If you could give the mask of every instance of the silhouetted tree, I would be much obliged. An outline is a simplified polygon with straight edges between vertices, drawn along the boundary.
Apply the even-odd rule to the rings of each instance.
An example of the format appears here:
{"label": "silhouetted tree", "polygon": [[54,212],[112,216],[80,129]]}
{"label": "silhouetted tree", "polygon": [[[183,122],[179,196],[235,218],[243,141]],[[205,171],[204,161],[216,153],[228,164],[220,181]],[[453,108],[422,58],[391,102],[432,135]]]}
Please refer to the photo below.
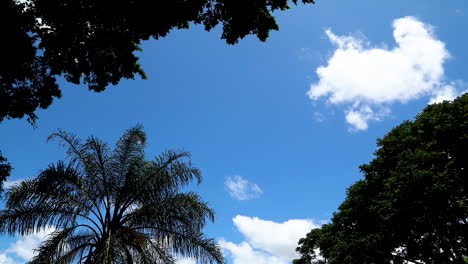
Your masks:
{"label": "silhouetted tree", "polygon": [[[116,85],[122,78],[133,79],[136,74],[146,78],[134,53],[140,50],[140,41],[152,38],[158,39],[165,36],[173,29],[189,28],[190,23],[203,24],[206,30],[210,30],[219,24],[223,25],[221,38],[231,45],[248,35],[254,34],[262,41],[266,41],[270,30],[279,30],[272,11],[289,9],[288,0],[195,0],[185,1],[167,0],[161,1],[139,0],[31,0],[21,3],[16,0],[1,0],[0,5],[0,28],[5,39],[0,44],[0,122],[5,118],[21,118],[25,115],[33,122],[37,117],[34,113],[37,108],[47,109],[54,98],[59,98],[61,93],[56,83],[56,76],[63,76],[68,82],[87,85],[90,90],[98,92],[102,91],[110,84]],[[312,3],[314,0],[302,0],[303,3]]]}
{"label": "silhouetted tree", "polygon": [[178,191],[194,179],[201,183],[201,174],[197,168],[192,167],[188,152],[166,151],[153,161],[146,161],[143,153],[146,142],[146,136],[140,125],[128,130],[118,141],[114,150],[110,150],[107,144],[94,137],[90,137],[83,142],[73,135],[62,131],[50,136],[49,139],[58,139],[68,147],[69,162],[65,163],[61,161],[46,168],[36,179],[28,179],[14,186],[7,191],[6,209],[0,212],[0,231],[12,234],[30,234],[48,226],[53,226],[57,228],[37,249],[37,255],[29,262],[33,264],[46,263],[100,263],[104,264],[125,263],[174,263],[173,254],[197,258],[200,263],[224,263],[224,259],[220,250],[214,240],[205,238],[202,231],[207,219],[214,220],[214,211],[193,192],[182,193]]}
{"label": "silhouetted tree", "polygon": [[11,170],[11,167],[6,158],[2,156],[1,151],[0,154],[0,198],[3,191],[3,185],[7,178],[10,174]]}
{"label": "silhouetted tree", "polygon": [[406,121],[392,130],[382,139],[378,139],[378,148],[372,161],[360,167],[365,177],[348,188],[347,197],[333,217],[331,223],[313,230],[304,238],[299,241],[300,246],[296,249],[301,255],[300,259],[295,260],[293,264],[324,263],[370,264],[391,263],[464,263],[468,254],[468,166],[468,93],[452,101],[429,105],[412,121]]}

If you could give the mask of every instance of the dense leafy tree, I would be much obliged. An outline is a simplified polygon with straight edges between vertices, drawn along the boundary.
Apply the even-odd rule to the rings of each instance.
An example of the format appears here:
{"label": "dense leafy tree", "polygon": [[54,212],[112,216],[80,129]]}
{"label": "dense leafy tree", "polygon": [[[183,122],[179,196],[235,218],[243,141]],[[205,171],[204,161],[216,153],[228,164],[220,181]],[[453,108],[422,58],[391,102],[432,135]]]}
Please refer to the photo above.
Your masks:
{"label": "dense leafy tree", "polygon": [[[248,35],[254,34],[262,41],[266,40],[271,30],[278,30],[278,26],[272,13],[276,10],[289,9],[288,0],[199,0],[182,1],[166,0],[162,1],[140,0],[31,0],[21,3],[16,0],[2,0],[0,4],[0,28],[8,41],[1,41],[0,80],[0,121],[5,118],[20,118],[26,115],[33,122],[37,116],[33,112],[38,108],[47,108],[54,98],[60,97],[60,91],[55,82],[57,76],[63,76],[68,82],[87,85],[89,89],[98,92],[103,90],[110,84],[116,85],[122,78],[134,78],[136,73],[145,79],[145,74],[138,63],[138,59],[134,53],[139,50],[141,41],[151,38],[157,39],[165,36],[173,29],[188,28],[191,23],[203,24],[206,30],[210,30],[219,24],[223,25],[221,38],[231,45]],[[313,0],[302,0],[303,3],[313,3]]]}
{"label": "dense leafy tree", "polygon": [[25,12],[25,5],[16,3],[14,0],[2,0],[0,3],[0,28],[4,37],[0,44],[0,122],[5,118],[22,118],[25,114],[32,123],[36,118],[34,112],[38,107],[45,109],[50,105],[54,97],[60,97],[60,92],[53,76],[50,71],[43,58],[38,53],[36,42],[38,37],[37,33],[33,33],[37,28],[36,22],[30,11]]}
{"label": "dense leafy tree", "polygon": [[298,250],[302,257],[294,262],[295,264],[316,263],[369,263],[464,263],[468,252],[468,176],[467,172],[468,158],[468,93],[453,101],[430,105],[412,121],[407,121],[396,127],[383,138],[378,140],[378,148],[372,161],[368,164],[360,166],[365,178],[348,188],[347,197],[333,217],[331,223],[311,231],[306,238],[300,239]]}
{"label": "dense leafy tree", "polygon": [[6,209],[0,212],[0,231],[12,234],[30,234],[48,226],[53,226],[57,228],[38,249],[38,255],[31,260],[30,264],[77,263],[100,263],[104,264],[125,263],[174,263],[173,253],[197,258],[200,263],[224,263],[224,259],[220,250],[214,240],[205,238],[202,231],[207,219],[214,220],[214,211],[193,192],[182,193],[178,190],[193,180],[201,181],[200,171],[191,165],[189,153],[168,150],[153,161],[145,161],[143,152],[146,140],[146,136],[141,127],[137,126],[128,130],[118,141],[114,150],[110,150],[108,145],[93,136],[83,142],[73,135],[62,131],[52,135],[49,139],[59,139],[68,149],[69,161],[51,165],[36,178],[26,180],[10,188],[7,193]]}
{"label": "dense leafy tree", "polygon": [[3,184],[4,182],[10,174],[11,168],[10,164],[8,163],[6,158],[2,156],[1,151],[0,153],[0,197],[3,190]]}

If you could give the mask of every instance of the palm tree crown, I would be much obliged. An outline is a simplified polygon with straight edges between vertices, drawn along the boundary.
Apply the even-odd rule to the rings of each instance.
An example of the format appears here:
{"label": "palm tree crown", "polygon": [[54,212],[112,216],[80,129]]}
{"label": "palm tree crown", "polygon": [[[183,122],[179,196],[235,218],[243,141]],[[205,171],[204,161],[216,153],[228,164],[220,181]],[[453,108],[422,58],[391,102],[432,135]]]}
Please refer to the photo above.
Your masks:
{"label": "palm tree crown", "polygon": [[122,264],[141,263],[175,263],[173,255],[180,255],[196,258],[201,263],[224,263],[224,259],[220,250],[214,240],[205,238],[202,231],[207,219],[214,221],[214,211],[193,192],[183,193],[179,192],[180,188],[185,186],[193,180],[201,181],[200,171],[191,165],[189,153],[177,151],[165,151],[153,161],[145,161],[144,156],[146,136],[140,125],[128,130],[118,141],[113,151],[106,144],[93,136],[83,142],[72,134],[62,131],[52,134],[49,139],[58,139],[68,150],[68,163],[60,162],[47,168],[35,179],[28,179],[13,187],[7,192],[6,209],[0,212],[0,232],[6,232],[10,234],[30,234],[52,225],[57,228],[37,249],[37,254],[30,262],[31,264],[78,263]]}

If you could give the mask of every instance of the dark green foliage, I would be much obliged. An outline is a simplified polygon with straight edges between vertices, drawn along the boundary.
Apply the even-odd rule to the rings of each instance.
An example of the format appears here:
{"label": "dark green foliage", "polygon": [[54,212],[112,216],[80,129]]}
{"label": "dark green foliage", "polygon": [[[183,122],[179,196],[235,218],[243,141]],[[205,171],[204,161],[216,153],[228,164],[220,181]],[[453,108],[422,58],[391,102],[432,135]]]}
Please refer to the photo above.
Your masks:
{"label": "dark green foliage", "polygon": [[[453,101],[430,105],[412,121],[407,121],[392,130],[382,139],[378,139],[378,149],[375,153],[375,158],[368,164],[360,166],[365,178],[348,188],[347,197],[333,217],[331,223],[311,231],[306,238],[301,239],[297,250],[302,255],[301,259],[295,260],[294,264],[313,263],[405,263],[409,261],[416,263],[464,263],[468,252],[468,182],[467,166],[468,162],[468,93]],[[324,262],[314,260],[314,254],[320,252]]]}
{"label": "dark green foliage", "polygon": [[[60,97],[60,91],[55,83],[56,76],[63,76],[68,82],[87,85],[89,89],[98,92],[103,91],[109,84],[116,85],[123,78],[132,79],[137,75],[146,78],[134,53],[140,50],[141,40],[164,37],[173,29],[189,28],[190,23],[203,24],[206,30],[210,30],[219,24],[223,25],[221,38],[231,45],[250,34],[254,34],[262,41],[266,40],[271,30],[279,30],[272,11],[289,9],[288,0],[196,0],[184,1],[166,0],[162,1],[140,0],[32,0],[25,4],[21,4],[15,0],[2,0],[0,4],[0,26],[7,41],[1,41],[0,80],[0,121],[5,118],[20,118],[27,115],[32,122],[36,117],[34,111],[38,108],[47,108],[55,97]],[[302,0],[303,3],[313,3],[313,0]]]}
{"label": "dark green foliage", "polygon": [[8,176],[9,176],[11,171],[11,167],[6,158],[2,156],[1,151],[0,154],[0,198],[3,191],[3,186],[4,180],[5,182]]}
{"label": "dark green foliage", "polygon": [[61,131],[52,135],[48,139],[59,139],[64,146],[68,147],[69,163],[60,162],[45,169],[37,178],[25,180],[9,189],[6,196],[6,209],[0,212],[0,232],[11,234],[30,234],[52,225],[57,228],[37,249],[38,255],[31,260],[30,264],[79,263],[98,263],[102,264],[141,263],[174,263],[173,253],[196,258],[201,263],[225,263],[221,251],[214,240],[206,238],[202,232],[207,220],[214,221],[214,211],[193,192],[183,193],[178,191],[193,180],[201,181],[201,172],[192,166],[188,152],[166,151],[153,161],[145,161],[143,152],[146,142],[146,136],[141,127],[137,126],[128,130],[118,141],[114,150],[110,150],[109,146],[93,136],[83,142],[71,134]]}
{"label": "dark green foliage", "polygon": [[5,118],[21,118],[25,115],[28,116],[28,120],[33,123],[36,118],[34,111],[38,108],[45,109],[50,105],[54,97],[60,97],[60,91],[55,82],[55,77],[51,75],[49,67],[45,62],[43,56],[37,56],[38,51],[34,43],[38,40],[37,35],[34,33],[38,28],[33,14],[29,11],[25,11],[25,5],[17,3],[13,0],[2,0],[0,3],[0,29],[4,37],[0,43],[0,122]]}

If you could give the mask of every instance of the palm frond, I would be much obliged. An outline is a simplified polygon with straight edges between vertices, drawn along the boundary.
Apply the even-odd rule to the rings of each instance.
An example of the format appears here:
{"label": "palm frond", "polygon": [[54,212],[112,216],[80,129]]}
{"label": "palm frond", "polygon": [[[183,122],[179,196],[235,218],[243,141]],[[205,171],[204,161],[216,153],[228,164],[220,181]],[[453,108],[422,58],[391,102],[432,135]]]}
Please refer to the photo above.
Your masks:
{"label": "palm frond", "polygon": [[144,227],[151,226],[156,228],[160,227],[164,229],[181,229],[185,228],[194,229],[201,229],[204,227],[206,219],[213,221],[215,216],[214,211],[204,202],[202,202],[200,197],[194,193],[180,193],[168,199],[157,201],[149,201],[143,204],[125,216],[123,223],[128,222],[128,225],[138,227],[140,226]]}
{"label": "palm frond", "polygon": [[36,250],[39,254],[34,257],[29,263],[34,264],[50,263],[51,264],[67,264],[78,258],[85,250],[93,245],[92,241],[95,236],[91,233],[86,233],[76,234],[76,229],[80,226],[71,227],[56,231],[50,234],[46,240],[40,244],[40,245]]}
{"label": "palm frond", "polygon": [[21,235],[30,235],[39,231],[49,226],[67,226],[76,224],[76,219],[81,216],[74,211],[62,208],[58,205],[43,204],[32,207],[22,206],[11,209],[0,211],[0,232],[4,233],[5,232],[12,235],[17,233]]}
{"label": "palm frond", "polygon": [[86,150],[85,157],[85,161],[88,167],[93,173],[98,175],[101,177],[105,177],[109,173],[110,169],[110,154],[109,147],[106,143],[101,140],[91,136],[86,141],[82,148]]}
{"label": "palm frond", "polygon": [[123,136],[119,138],[115,147],[114,154],[113,152],[114,168],[119,176],[124,176],[128,171],[129,167],[134,159],[142,157],[144,153],[144,149],[146,145],[146,135],[143,131],[143,127],[140,125],[131,128],[126,131]]}
{"label": "palm frond", "polygon": [[149,200],[156,201],[165,199],[166,197],[170,197],[178,193],[179,190],[187,185],[193,180],[196,179],[199,183],[202,177],[199,169],[192,166],[189,153],[170,150],[165,152],[157,157],[155,161],[148,162],[145,166],[141,166],[141,170],[140,174],[133,174],[134,178],[127,180],[133,184],[129,186],[137,195],[136,199],[141,203]]}
{"label": "palm frond", "polygon": [[183,232],[174,232],[170,230],[164,230],[158,229],[158,234],[157,239],[158,243],[172,250],[172,252],[178,255],[189,257],[196,259],[201,263],[226,263],[221,250],[215,240],[205,238],[204,234],[197,230],[183,230]]}
{"label": "palm frond", "polygon": [[95,208],[92,205],[98,203],[99,196],[93,195],[100,186],[99,182],[92,184],[85,182],[75,167],[70,163],[67,167],[63,162],[59,162],[55,165],[50,165],[46,170],[42,171],[36,179],[30,179],[22,182],[9,190],[6,206],[8,208],[30,207],[33,208],[37,206],[40,208],[44,205],[50,204],[53,208],[58,209],[60,205],[63,210],[70,211],[72,207],[74,212],[85,215],[90,212],[96,214]]}
{"label": "palm frond", "polygon": [[58,140],[60,146],[67,148],[66,154],[70,157],[72,163],[79,162],[84,162],[86,154],[86,149],[84,149],[80,139],[74,134],[59,129],[56,133],[51,134],[47,139],[48,142],[54,140]]}
{"label": "palm frond", "polygon": [[201,183],[202,178],[200,170],[197,168],[192,167],[191,158],[190,153],[181,151],[171,150],[167,150],[160,155],[159,155],[153,163],[154,168],[158,174],[167,174],[170,178],[174,179],[174,183],[179,187],[184,186],[189,183],[194,179],[197,180],[197,183]]}

